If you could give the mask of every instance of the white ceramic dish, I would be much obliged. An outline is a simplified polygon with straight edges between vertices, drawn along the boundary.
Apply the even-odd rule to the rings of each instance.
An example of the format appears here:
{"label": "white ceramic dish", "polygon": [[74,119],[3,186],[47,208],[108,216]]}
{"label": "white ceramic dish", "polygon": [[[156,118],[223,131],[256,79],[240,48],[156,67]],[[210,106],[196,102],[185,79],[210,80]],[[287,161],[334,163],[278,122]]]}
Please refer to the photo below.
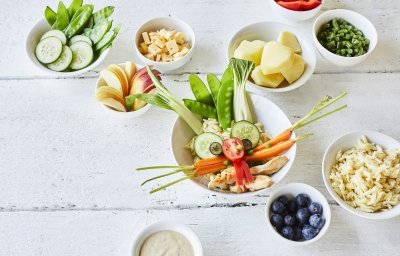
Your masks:
{"label": "white ceramic dish", "polygon": [[[134,118],[142,115],[148,111],[151,107],[152,106],[151,104],[147,104],[142,108],[136,111],[123,112],[117,111],[103,104],[98,103],[102,105],[105,110],[109,113],[113,114],[115,116],[123,118]],[[102,86],[108,86],[104,80],[100,75],[97,81],[96,80],[95,93],[96,93],[97,88],[98,88]],[[144,66],[136,64],[136,70],[138,70],[144,67]],[[117,64],[123,68],[124,68],[125,63],[124,63]]]}
{"label": "white ceramic dish", "polygon": [[[300,183],[291,183],[281,187],[273,192],[269,197],[266,203],[265,210],[265,215],[267,226],[271,230],[275,237],[284,242],[291,245],[307,245],[316,241],[320,239],[327,231],[329,227],[331,219],[331,211],[328,203],[324,196],[318,190],[311,186],[306,184]],[[293,241],[285,238],[278,233],[272,225],[270,221],[270,218],[272,214],[270,209],[272,204],[279,196],[286,195],[291,199],[295,197],[300,193],[304,193],[308,195],[312,200],[321,204],[323,208],[322,216],[325,218],[325,223],[323,227],[317,236],[310,240],[300,241]]]}
{"label": "white ceramic dish", "polygon": [[[181,20],[176,18],[166,17],[159,17],[150,20],[141,25],[137,31],[135,37],[135,48],[138,55],[142,63],[146,65],[151,65],[158,70],[162,72],[174,70],[179,68],[186,64],[190,59],[193,53],[195,46],[195,35],[193,30],[188,24]],[[187,42],[190,44],[191,48],[189,52],[182,58],[178,60],[170,62],[157,62],[146,58],[139,50],[139,43],[143,42],[142,33],[160,30],[161,29],[165,29],[170,30],[174,29],[178,32],[182,32],[185,36]]]}
{"label": "white ceramic dish", "polygon": [[165,231],[165,230],[178,232],[188,239],[192,246],[194,251],[194,256],[203,256],[203,249],[201,243],[199,239],[192,229],[185,225],[178,222],[168,221],[164,221],[160,222],[154,223],[147,227],[142,230],[135,236],[130,255],[133,256],[140,256],[140,250],[143,243],[149,236],[157,232],[161,231]]}
{"label": "white ceramic dish", "polygon": [[305,11],[296,11],[285,8],[277,4],[275,0],[269,0],[271,8],[272,8],[273,12],[277,13],[284,19],[293,22],[304,21],[310,19],[316,15],[321,9],[324,2],[323,0],[322,0],[320,5],[317,7],[311,10]]}
{"label": "white ceramic dish", "polygon": [[[262,123],[267,131],[268,131],[274,136],[280,133],[292,125],[284,112],[276,105],[267,99],[256,94],[250,94],[251,99],[248,103],[252,103],[251,107],[255,121]],[[183,147],[196,135],[183,120],[178,117],[172,129],[171,142],[171,146],[174,157],[178,165],[193,165],[193,157],[189,151]],[[271,176],[273,183],[271,187],[253,192],[240,193],[238,194],[223,190],[209,190],[207,186],[208,182],[205,178],[199,177],[192,179],[193,182],[210,193],[217,193],[226,196],[252,196],[271,189],[284,178],[291,168],[294,162],[296,154],[297,145],[296,144],[284,154],[289,158],[289,162],[280,170],[278,172]],[[295,134],[293,133],[291,138],[295,138]]]}
{"label": "white ceramic dish", "polygon": [[36,67],[50,75],[60,77],[70,77],[79,75],[84,73],[95,68],[106,58],[110,51],[110,49],[105,50],[97,59],[97,60],[90,65],[83,69],[75,71],[67,72],[60,72],[54,71],[49,69],[38,61],[35,54],[35,50],[38,43],[40,39],[43,34],[51,29],[50,25],[49,25],[45,19],[42,19],[33,26],[30,31],[27,37],[26,42],[26,52],[28,57],[31,61]]}
{"label": "white ceramic dish", "polygon": [[295,29],[286,24],[271,22],[260,22],[245,26],[233,35],[229,42],[227,50],[227,56],[228,60],[233,57],[234,51],[239,45],[241,41],[246,40],[252,41],[253,40],[262,40],[266,41],[277,40],[280,32],[284,31],[288,31],[294,34],[297,38],[302,48],[302,56],[305,62],[305,68],[304,72],[300,78],[292,84],[283,87],[273,88],[264,87],[256,84],[249,80],[247,84],[247,89],[252,92],[258,93],[273,92],[284,92],[293,90],[305,84],[311,77],[314,71],[316,63],[316,56],[312,44],[307,40]]}
{"label": "white ceramic dish", "polygon": [[370,213],[365,212],[354,208],[346,204],[336,193],[333,189],[329,179],[330,170],[336,161],[336,155],[340,150],[344,151],[349,149],[355,146],[362,135],[365,135],[369,141],[381,145],[385,149],[394,149],[392,148],[400,149],[400,142],[384,134],[378,132],[367,130],[362,130],[358,131],[354,131],[343,135],[338,138],[331,143],[328,147],[324,154],[322,165],[322,173],[324,182],[327,189],[330,194],[341,207],[353,214],[367,219],[379,220],[392,218],[400,215],[400,204],[399,204],[390,210],[382,212]]}
{"label": "white ceramic dish", "polygon": [[[369,55],[373,52],[377,44],[378,38],[377,32],[373,24],[365,17],[360,14],[353,11],[342,9],[336,9],[325,12],[318,17],[315,21],[313,25],[313,40],[316,47],[322,56],[328,61],[336,65],[341,66],[352,66],[358,64],[367,59]],[[332,53],[318,42],[317,35],[321,27],[328,22],[334,18],[342,18],[363,32],[364,36],[369,39],[370,43],[369,47],[368,52],[363,55],[354,57],[345,57]]]}

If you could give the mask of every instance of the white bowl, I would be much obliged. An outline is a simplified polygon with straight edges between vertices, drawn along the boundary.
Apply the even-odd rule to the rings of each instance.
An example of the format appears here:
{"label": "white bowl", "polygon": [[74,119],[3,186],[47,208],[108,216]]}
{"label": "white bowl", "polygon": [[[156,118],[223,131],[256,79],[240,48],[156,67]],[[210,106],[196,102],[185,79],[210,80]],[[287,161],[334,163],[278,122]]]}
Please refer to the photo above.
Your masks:
{"label": "white bowl", "polygon": [[343,135],[338,138],[331,143],[328,147],[324,154],[322,165],[322,173],[324,182],[327,189],[330,194],[335,200],[339,205],[351,213],[358,216],[368,219],[379,220],[392,218],[400,215],[400,204],[397,205],[390,210],[381,212],[372,213],[368,213],[354,208],[350,206],[342,199],[337,195],[332,186],[329,177],[331,168],[336,162],[336,155],[340,150],[344,151],[354,147],[362,135],[365,135],[369,141],[381,145],[385,149],[394,149],[392,148],[400,149],[400,142],[388,136],[378,132],[367,130],[362,130],[358,131],[354,131]]}
{"label": "white bowl", "polygon": [[48,69],[47,67],[38,61],[35,54],[35,50],[38,43],[40,39],[43,34],[52,29],[48,23],[45,19],[42,19],[36,23],[31,29],[26,40],[26,52],[28,57],[35,66],[50,75],[60,77],[70,77],[79,75],[94,69],[106,58],[110,51],[110,48],[106,50],[99,56],[95,62],[83,69],[75,71],[65,72],[59,72]]}
{"label": "white bowl", "polygon": [[[267,225],[274,235],[277,238],[282,241],[291,245],[306,245],[314,242],[320,239],[327,231],[330,224],[331,218],[331,212],[330,207],[327,201],[320,191],[309,185],[301,183],[292,183],[285,185],[273,192],[269,197],[266,203],[265,210],[265,216]],[[310,240],[298,241],[293,241],[285,238],[278,233],[272,225],[270,221],[271,213],[270,209],[272,204],[279,196],[286,195],[291,199],[295,197],[300,193],[304,193],[308,195],[312,201],[320,203],[323,208],[322,216],[325,218],[325,223],[323,227],[317,236]]]}
{"label": "white bowl", "polygon": [[[166,17],[159,17],[150,20],[146,22],[140,26],[136,33],[135,40],[135,48],[138,55],[140,59],[145,65],[149,65],[153,66],[158,70],[162,72],[174,70],[179,68],[186,64],[190,59],[193,53],[195,45],[195,35],[193,30],[188,24],[181,20],[176,18]],[[178,60],[170,62],[157,62],[146,58],[139,50],[139,43],[143,42],[142,33],[145,32],[150,32],[159,30],[164,29],[170,30],[174,29],[178,32],[182,32],[185,36],[186,42],[190,43],[191,49],[185,56]]]}
{"label": "white bowl", "polygon": [[316,56],[312,44],[301,35],[298,30],[288,25],[280,23],[270,22],[261,22],[248,25],[242,28],[232,36],[229,42],[227,50],[227,56],[228,60],[232,58],[235,50],[243,40],[262,40],[266,41],[277,40],[280,32],[284,31],[288,31],[294,34],[297,38],[302,48],[302,56],[305,62],[305,69],[303,74],[298,80],[291,84],[283,87],[273,88],[264,87],[256,84],[249,80],[248,81],[247,86],[248,90],[256,93],[275,92],[284,92],[293,90],[305,84],[311,77],[314,71],[316,63]]}
{"label": "white bowl", "polygon": [[[373,24],[366,18],[360,14],[353,11],[342,9],[336,9],[325,12],[318,17],[315,21],[313,25],[313,40],[316,47],[322,56],[328,61],[336,65],[343,66],[352,66],[362,62],[367,59],[369,55],[373,52],[377,44],[378,38],[377,32]],[[361,30],[366,38],[369,39],[370,43],[368,51],[364,55],[353,57],[344,57],[331,52],[321,45],[317,38],[317,35],[321,27],[328,22],[334,18],[342,18],[353,25],[360,30]]]}
{"label": "white bowl", "polygon": [[164,231],[174,231],[179,233],[186,237],[191,244],[194,252],[194,256],[203,256],[203,249],[201,243],[199,239],[192,229],[185,225],[178,222],[168,221],[163,221],[161,222],[154,223],[142,230],[135,236],[130,255],[133,256],[140,256],[140,250],[142,245],[147,238],[151,235],[157,232]]}
{"label": "white bowl", "polygon": [[285,8],[281,6],[273,0],[268,0],[270,1],[270,5],[273,11],[273,12],[277,13],[283,18],[289,21],[294,22],[302,21],[310,19],[316,15],[321,9],[324,1],[322,0],[320,5],[317,7],[311,10],[305,11],[296,11]]}
{"label": "white bowl", "polygon": [[[256,94],[250,94],[251,100],[249,100],[249,104],[253,103],[251,107],[255,121],[262,123],[266,130],[270,132],[273,137],[277,135],[292,125],[285,113],[276,105],[267,99]],[[187,124],[181,119],[178,117],[172,129],[171,140],[171,146],[174,157],[178,165],[193,165],[193,157],[189,151],[183,147],[196,135]],[[233,196],[252,196],[273,188],[284,178],[291,168],[294,162],[296,154],[297,144],[295,144],[284,154],[289,158],[289,162],[276,173],[271,176],[273,184],[268,188],[252,192],[240,193],[239,194],[224,190],[209,190],[207,186],[208,182],[205,178],[199,177],[192,179],[193,182],[207,191],[215,194],[216,193],[226,196],[232,195]],[[295,138],[295,134],[293,132],[291,138]]]}
{"label": "white bowl", "polygon": [[[135,111],[123,112],[118,111],[99,102],[98,103],[102,105],[107,112],[117,117],[128,118],[134,118],[142,115],[148,111],[151,107],[152,106],[151,104],[147,104],[142,108],[138,110]],[[96,95],[96,89],[102,86],[108,86],[107,84],[101,76],[99,76],[98,80],[96,81],[95,92]],[[144,67],[144,66],[136,64],[136,70],[138,70]],[[121,66],[120,67],[124,68],[125,63],[121,63],[117,65]]]}

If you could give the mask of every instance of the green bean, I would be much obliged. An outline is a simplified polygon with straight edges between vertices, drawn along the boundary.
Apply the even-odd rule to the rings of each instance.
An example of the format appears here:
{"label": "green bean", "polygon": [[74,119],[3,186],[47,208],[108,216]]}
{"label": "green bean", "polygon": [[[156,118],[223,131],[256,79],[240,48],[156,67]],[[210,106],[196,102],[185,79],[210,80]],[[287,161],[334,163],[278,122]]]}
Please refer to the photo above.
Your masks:
{"label": "green bean", "polygon": [[53,29],[63,30],[64,28],[68,26],[70,19],[69,21],[69,16],[67,8],[65,6],[61,0],[58,5],[57,16],[56,21],[53,23],[52,28]]}
{"label": "green bean", "polygon": [[215,108],[216,107],[213,107],[195,100],[189,99],[183,99],[183,101],[185,105],[190,111],[199,115],[203,117],[204,118],[210,118],[217,119],[217,112]]}
{"label": "green bean", "polygon": [[50,26],[52,26],[56,20],[57,19],[57,15],[48,5],[45,10],[45,17]]}
{"label": "green bean", "polygon": [[93,7],[87,5],[80,8],[77,13],[83,8],[85,9],[81,11],[78,16],[73,19],[68,25],[65,29],[64,32],[67,38],[69,39],[83,29],[86,23],[87,23],[91,16],[93,11]]}
{"label": "green bean", "polygon": [[101,22],[102,20],[106,19],[110,16],[111,16],[114,10],[114,7],[112,6],[108,6],[98,11],[93,14],[94,19],[94,23],[96,24]]}
{"label": "green bean", "polygon": [[232,105],[233,101],[233,97],[234,85],[233,80],[227,79],[226,78],[224,84],[223,82],[220,89],[218,95],[217,113],[219,122],[221,124],[222,128],[226,130],[226,129],[231,127],[232,117],[232,111],[233,107]]}
{"label": "green bean", "polygon": [[221,86],[221,83],[215,74],[210,73],[210,74],[207,75],[208,86],[209,86],[215,106],[217,106],[217,99],[219,90]]}
{"label": "green bean", "polygon": [[68,8],[69,17],[73,17],[74,15],[81,7],[83,3],[83,0],[72,0],[72,1],[69,7]]}
{"label": "green bean", "polygon": [[197,76],[193,74],[190,74],[189,77],[189,83],[192,91],[194,95],[197,100],[198,101],[211,106],[215,106],[211,95],[207,89],[207,88],[200,78]]}

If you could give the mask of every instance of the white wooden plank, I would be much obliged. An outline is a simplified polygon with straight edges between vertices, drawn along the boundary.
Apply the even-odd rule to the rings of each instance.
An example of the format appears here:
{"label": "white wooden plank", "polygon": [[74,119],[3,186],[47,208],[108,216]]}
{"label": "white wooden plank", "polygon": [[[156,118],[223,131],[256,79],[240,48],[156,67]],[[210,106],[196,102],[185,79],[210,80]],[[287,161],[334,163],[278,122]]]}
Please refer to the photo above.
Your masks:
{"label": "white wooden plank", "polygon": [[177,220],[190,226],[198,235],[204,248],[204,255],[209,256],[245,255],[253,256],[266,255],[345,255],[398,255],[398,232],[400,225],[398,219],[379,222],[365,220],[355,217],[337,206],[332,208],[333,219],[329,230],[321,240],[308,246],[289,246],[278,240],[266,227],[263,206],[244,208],[217,208],[188,210],[126,211],[99,211],[29,212],[0,213],[0,225],[2,229],[0,233],[0,241],[1,255],[13,256],[28,255],[40,256],[45,255],[53,255],[72,256],[81,255],[90,256],[129,255],[129,250],[134,237],[140,229],[151,223],[161,220]]}
{"label": "white wooden plank", "polygon": [[[142,188],[138,185],[145,179],[160,172],[134,172],[134,167],[163,164],[173,164],[174,160],[170,151],[170,130],[176,117],[175,113],[153,108],[143,116],[136,119],[120,119],[108,114],[94,100],[94,79],[68,80],[17,80],[0,82],[0,174],[3,180],[0,189],[0,207],[6,210],[19,209],[62,209],[66,208],[91,209],[123,208],[134,209],[158,208],[167,206],[180,208],[209,207],[214,204],[229,205],[239,202],[259,204],[265,202],[263,195],[246,199],[224,198],[202,190],[188,182],[180,184],[171,189],[151,196],[146,194],[152,186]],[[300,143],[295,164],[284,182],[305,182],[317,187],[326,194],[320,173],[323,152],[332,140],[343,133],[356,129],[367,129],[378,130],[400,140],[400,134],[395,124],[400,123],[398,93],[399,74],[344,74],[340,75],[314,75],[308,84],[295,91],[282,94],[269,94],[267,97],[280,106],[294,121],[307,113],[315,102],[327,94],[336,96],[342,91],[349,91],[349,96],[343,101],[349,105],[348,109],[302,130],[298,133],[316,132],[316,136]],[[191,97],[186,77],[164,76],[164,82],[176,95]],[[160,181],[153,184],[155,186],[164,183]]]}
{"label": "white wooden plank", "polygon": [[[177,1],[171,1],[153,0],[150,5],[139,1],[110,1],[101,0],[93,2],[97,8],[107,5],[116,5],[114,17],[116,23],[124,23],[120,34],[115,42],[111,53],[105,61],[96,71],[112,63],[124,62],[128,57],[137,60],[136,54],[133,47],[135,31],[144,21],[157,16],[169,16],[178,17],[188,22],[193,28],[196,34],[197,46],[191,62],[175,73],[199,72],[203,73],[212,72],[221,73],[227,63],[225,52],[230,37],[241,27],[250,23],[267,20],[281,21],[281,18],[272,13],[268,1],[249,0],[217,1],[206,0],[196,1],[183,0]],[[368,17],[377,27],[379,42],[375,53],[365,62],[355,67],[347,68],[333,66],[318,56],[317,73],[368,72],[399,72],[398,63],[400,53],[397,49],[400,38],[400,32],[397,27],[400,22],[399,8],[397,1],[353,1],[347,0],[345,1],[327,1],[324,10],[335,8],[345,8],[355,10]],[[46,4],[56,9],[57,1],[43,1],[39,3],[27,4],[27,1],[17,0],[2,3],[1,13],[4,21],[0,23],[2,51],[0,53],[0,78],[21,77],[37,77],[48,76],[31,64],[25,54],[25,41],[28,33],[33,24],[43,17],[43,11]],[[311,27],[313,20],[295,25],[311,40]],[[16,11],[16,6],[25,6]],[[90,76],[89,72],[83,76]]]}

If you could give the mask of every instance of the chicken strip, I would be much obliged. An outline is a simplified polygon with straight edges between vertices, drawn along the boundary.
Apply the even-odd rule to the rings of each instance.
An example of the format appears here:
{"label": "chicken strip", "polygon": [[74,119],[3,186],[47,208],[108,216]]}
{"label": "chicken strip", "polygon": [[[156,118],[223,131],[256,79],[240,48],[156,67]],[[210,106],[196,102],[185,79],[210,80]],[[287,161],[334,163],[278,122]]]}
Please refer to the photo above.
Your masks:
{"label": "chicken strip", "polygon": [[231,192],[238,193],[242,193],[247,191],[246,187],[238,185],[233,185],[229,187],[229,189]]}
{"label": "chicken strip", "polygon": [[226,169],[215,175],[211,175],[210,177],[210,181],[208,184],[208,188],[211,189],[219,188],[222,189],[227,189],[228,187],[228,185],[230,185],[236,182],[236,178],[235,171],[234,167],[230,167]]}
{"label": "chicken strip", "polygon": [[250,168],[251,174],[254,175],[270,175],[277,172],[278,171],[287,163],[289,159],[285,156],[284,155],[280,155],[280,156],[275,157],[266,163],[262,165],[258,165]]}
{"label": "chicken strip", "polygon": [[259,175],[252,177],[254,178],[253,182],[247,183],[245,183],[245,186],[248,190],[253,191],[254,191],[270,187],[272,185],[272,181],[271,177],[264,175]]}

